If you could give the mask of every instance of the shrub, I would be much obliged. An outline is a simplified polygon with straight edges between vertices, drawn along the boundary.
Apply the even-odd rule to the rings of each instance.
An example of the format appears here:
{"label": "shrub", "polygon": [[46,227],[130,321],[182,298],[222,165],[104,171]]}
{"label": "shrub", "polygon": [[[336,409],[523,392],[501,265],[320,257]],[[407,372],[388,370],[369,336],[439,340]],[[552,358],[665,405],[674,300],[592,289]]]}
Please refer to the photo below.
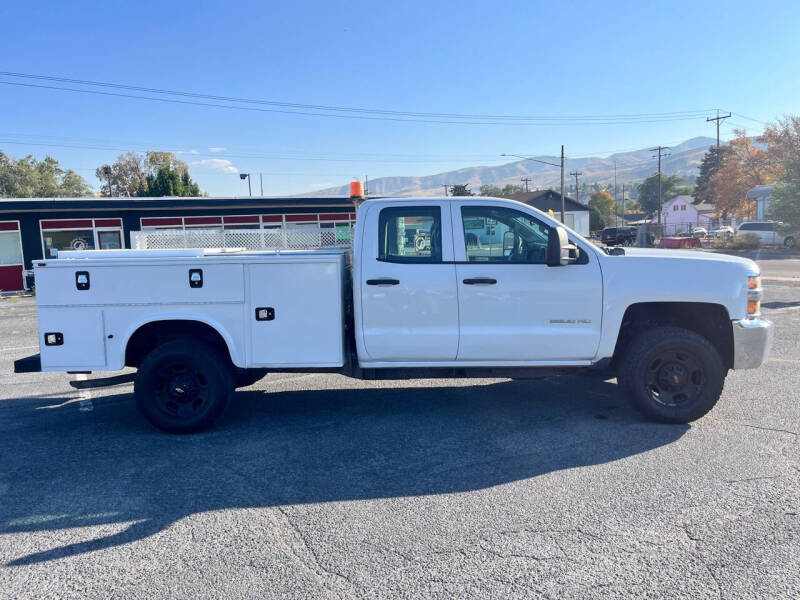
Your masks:
{"label": "shrub", "polygon": [[717,238],[712,242],[712,247],[716,249],[745,250],[757,249],[760,245],[760,240],[758,236],[753,234],[739,234],[729,238]]}

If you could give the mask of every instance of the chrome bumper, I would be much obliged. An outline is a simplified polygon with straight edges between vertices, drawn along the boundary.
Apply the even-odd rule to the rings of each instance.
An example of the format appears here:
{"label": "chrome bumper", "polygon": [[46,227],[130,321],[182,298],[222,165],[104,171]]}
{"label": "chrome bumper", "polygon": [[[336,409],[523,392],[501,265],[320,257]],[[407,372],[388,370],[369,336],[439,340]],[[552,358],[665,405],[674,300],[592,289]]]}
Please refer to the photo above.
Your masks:
{"label": "chrome bumper", "polygon": [[754,319],[732,320],[734,347],[734,369],[750,369],[760,367],[766,360],[772,344],[773,332],[773,323],[765,319],[758,318]]}

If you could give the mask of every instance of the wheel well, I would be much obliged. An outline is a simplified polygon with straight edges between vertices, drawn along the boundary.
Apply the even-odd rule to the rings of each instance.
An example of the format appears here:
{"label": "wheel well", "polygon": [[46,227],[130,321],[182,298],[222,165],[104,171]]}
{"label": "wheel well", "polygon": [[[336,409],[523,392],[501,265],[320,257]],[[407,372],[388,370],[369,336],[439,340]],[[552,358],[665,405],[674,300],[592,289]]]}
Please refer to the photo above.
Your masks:
{"label": "wheel well", "polygon": [[167,341],[177,338],[189,338],[201,341],[218,348],[230,359],[230,355],[226,342],[219,332],[211,326],[203,322],[192,320],[161,320],[151,322],[143,325],[132,334],[127,343],[125,355],[125,366],[138,367],[147,354],[156,347]]}
{"label": "wheel well", "polygon": [[612,368],[616,368],[616,364],[627,346],[639,332],[653,327],[670,325],[681,327],[695,332],[709,340],[718,351],[726,368],[732,368],[734,355],[732,326],[727,309],[722,305],[706,303],[680,302],[651,302],[634,304],[628,307],[623,317],[612,362]]}

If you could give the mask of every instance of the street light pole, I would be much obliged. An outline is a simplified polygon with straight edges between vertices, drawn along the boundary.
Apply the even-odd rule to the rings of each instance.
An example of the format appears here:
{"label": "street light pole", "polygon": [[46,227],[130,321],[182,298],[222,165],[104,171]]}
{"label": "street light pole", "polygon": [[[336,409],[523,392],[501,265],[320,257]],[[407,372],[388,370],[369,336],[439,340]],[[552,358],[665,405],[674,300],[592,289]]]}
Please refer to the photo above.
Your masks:
{"label": "street light pole", "polygon": [[239,175],[241,180],[247,179],[248,183],[248,186],[249,196],[252,197],[251,183],[250,178],[250,174],[248,173],[240,173]]}
{"label": "street light pole", "polygon": [[564,188],[564,176],[565,162],[564,147],[562,144],[561,149],[561,160],[560,165],[539,159],[523,155],[503,153],[499,156],[506,157],[512,157],[519,158],[523,160],[528,160],[555,167],[560,167],[561,171],[561,222],[565,223],[565,211]]}

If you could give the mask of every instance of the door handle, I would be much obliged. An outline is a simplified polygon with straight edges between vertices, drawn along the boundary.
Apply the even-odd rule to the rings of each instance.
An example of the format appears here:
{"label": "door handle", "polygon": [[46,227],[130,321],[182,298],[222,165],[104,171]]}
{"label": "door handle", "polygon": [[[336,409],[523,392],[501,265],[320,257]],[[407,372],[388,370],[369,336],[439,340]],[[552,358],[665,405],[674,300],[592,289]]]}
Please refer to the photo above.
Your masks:
{"label": "door handle", "polygon": [[391,278],[380,278],[378,279],[370,279],[366,280],[366,285],[376,285],[380,286],[393,285],[397,285],[401,282],[399,280]]}
{"label": "door handle", "polygon": [[493,285],[497,283],[497,280],[492,278],[478,277],[480,278],[468,278],[463,280],[463,283],[467,285]]}

